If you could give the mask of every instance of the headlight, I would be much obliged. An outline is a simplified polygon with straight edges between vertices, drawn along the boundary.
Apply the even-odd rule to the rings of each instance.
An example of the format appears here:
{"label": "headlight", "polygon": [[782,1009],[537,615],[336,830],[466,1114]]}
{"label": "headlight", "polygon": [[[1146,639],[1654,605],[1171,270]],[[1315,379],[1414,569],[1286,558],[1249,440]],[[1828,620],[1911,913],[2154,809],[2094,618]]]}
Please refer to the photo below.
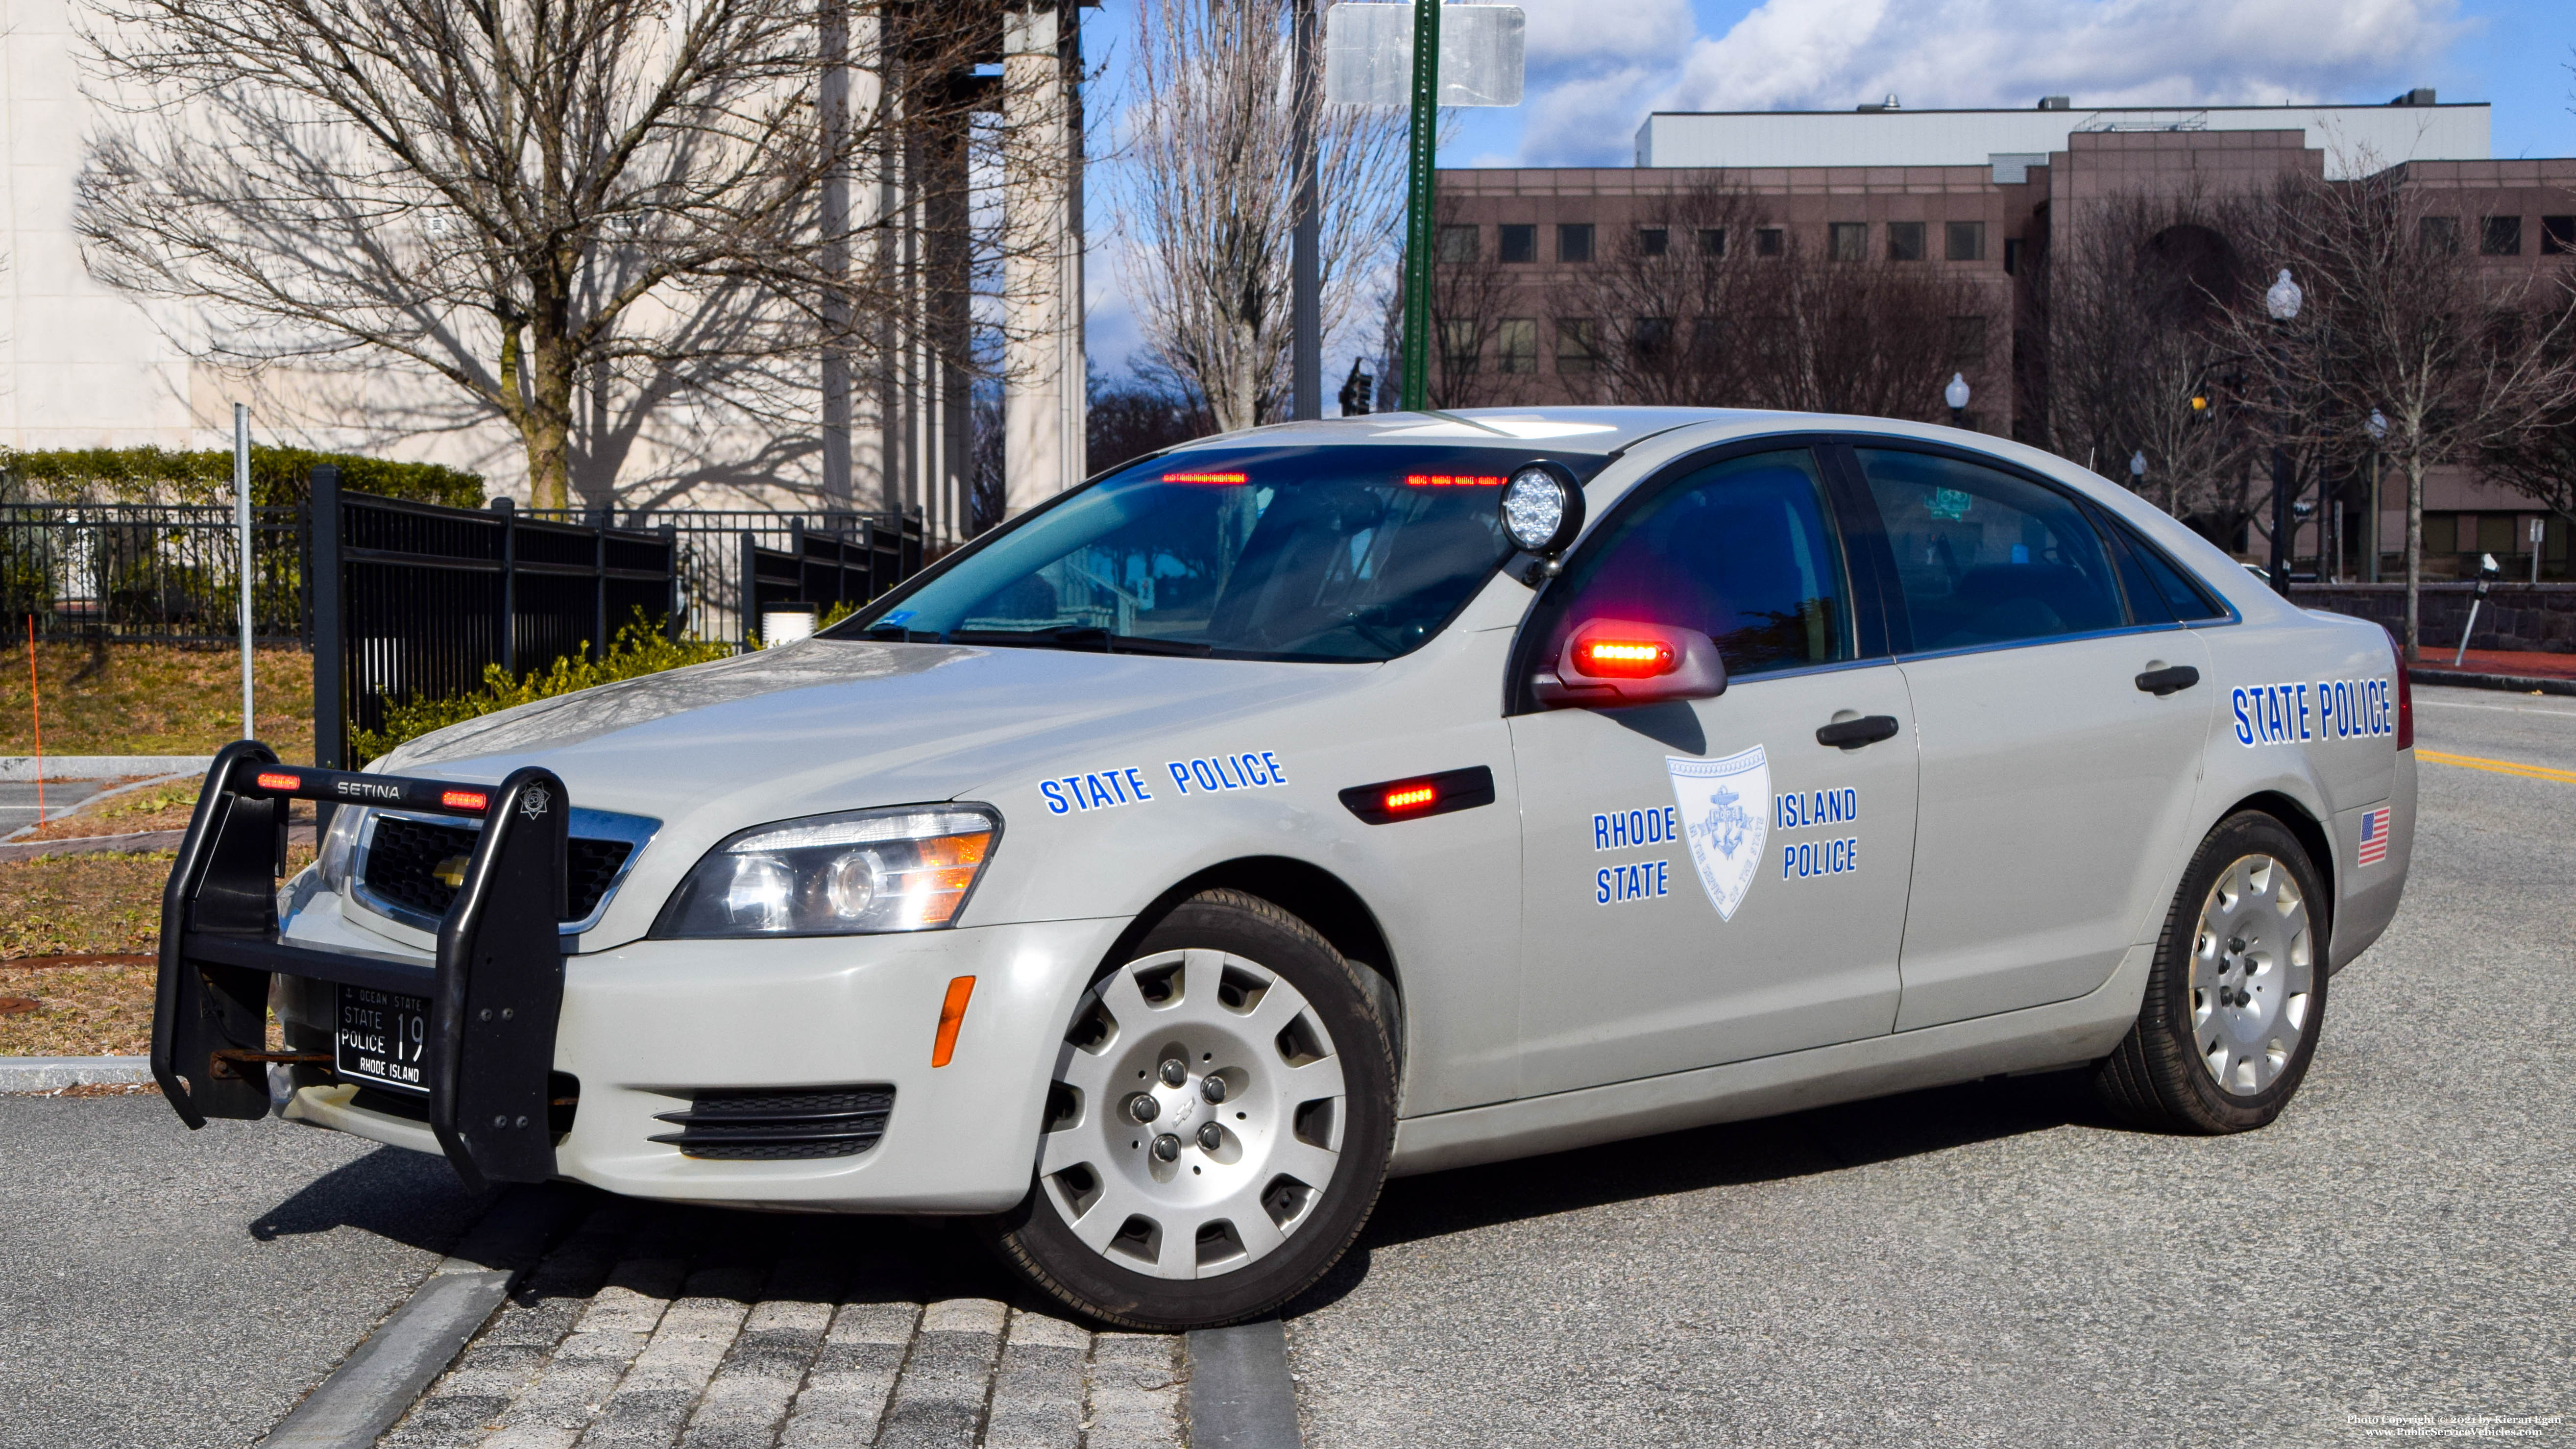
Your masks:
{"label": "headlight", "polygon": [[1000,828],[999,816],[987,807],[940,805],[848,812],[778,822],[738,832],[704,856],[674,893],[653,933],[659,939],[897,932],[950,925],[976,882]]}
{"label": "headlight", "polygon": [[354,865],[357,842],[369,812],[361,807],[343,804],[334,809],[331,825],[319,844],[315,868],[320,889],[326,892],[339,893],[345,888]]}

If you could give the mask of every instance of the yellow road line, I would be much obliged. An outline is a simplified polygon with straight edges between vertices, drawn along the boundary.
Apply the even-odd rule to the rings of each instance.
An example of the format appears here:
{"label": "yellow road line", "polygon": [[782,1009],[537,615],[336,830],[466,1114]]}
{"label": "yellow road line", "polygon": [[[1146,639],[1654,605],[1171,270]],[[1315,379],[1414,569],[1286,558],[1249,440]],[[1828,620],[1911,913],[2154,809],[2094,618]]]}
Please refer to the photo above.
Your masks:
{"label": "yellow road line", "polygon": [[2521,777],[2576,784],[2576,771],[2469,756],[2451,754],[2419,748],[2416,752],[2419,760]]}

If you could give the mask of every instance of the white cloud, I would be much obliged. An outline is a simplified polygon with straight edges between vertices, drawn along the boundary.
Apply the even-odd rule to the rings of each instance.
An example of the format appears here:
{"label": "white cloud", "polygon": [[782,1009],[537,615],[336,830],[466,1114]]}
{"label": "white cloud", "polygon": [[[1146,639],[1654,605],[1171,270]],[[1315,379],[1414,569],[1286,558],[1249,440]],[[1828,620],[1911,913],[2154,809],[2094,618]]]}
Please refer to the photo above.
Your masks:
{"label": "white cloud", "polygon": [[1884,0],[1767,0],[1722,35],[1693,42],[1663,103],[1668,109],[1840,108],[1897,93],[1911,107],[2028,106],[2047,93],[2071,94],[2079,105],[2260,103],[2379,99],[2372,87],[2405,83],[2412,67],[2430,65],[2461,31],[2451,0],[1949,0],[1893,5]]}
{"label": "white cloud", "polygon": [[1556,66],[1601,57],[1619,61],[1638,61],[1671,56],[1697,33],[1687,0],[1518,0],[1526,14],[1526,54],[1531,64]]}

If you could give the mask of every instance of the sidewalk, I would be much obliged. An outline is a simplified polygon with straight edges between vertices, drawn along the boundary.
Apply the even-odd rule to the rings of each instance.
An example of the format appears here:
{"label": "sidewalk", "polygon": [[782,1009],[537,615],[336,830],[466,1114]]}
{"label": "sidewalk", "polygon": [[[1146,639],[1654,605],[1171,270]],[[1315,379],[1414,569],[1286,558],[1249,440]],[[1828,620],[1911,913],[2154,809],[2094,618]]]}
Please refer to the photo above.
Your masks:
{"label": "sidewalk", "polygon": [[2421,661],[2412,667],[2413,676],[2422,682],[2525,691],[2537,690],[2555,694],[2576,694],[2576,653],[2469,649],[2459,666],[2453,666],[2453,651],[2427,648]]}

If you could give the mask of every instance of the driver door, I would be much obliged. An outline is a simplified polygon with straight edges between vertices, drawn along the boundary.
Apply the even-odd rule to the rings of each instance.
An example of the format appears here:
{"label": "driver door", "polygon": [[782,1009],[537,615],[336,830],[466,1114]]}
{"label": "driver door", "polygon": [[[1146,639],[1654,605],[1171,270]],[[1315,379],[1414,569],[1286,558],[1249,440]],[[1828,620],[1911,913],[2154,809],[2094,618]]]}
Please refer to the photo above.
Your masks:
{"label": "driver door", "polygon": [[[1653,485],[1587,547],[1564,581],[1570,600],[1545,621],[1548,659],[1574,627],[1597,618],[1698,628],[1717,642],[1731,681],[1718,698],[1626,708],[1562,708],[1515,716],[1510,723],[1523,811],[1522,1091],[1540,1095],[1886,1034],[1895,1018],[1916,806],[1915,730],[1904,679],[1878,649],[1861,658],[1847,567],[1818,462],[1807,448],[1787,448],[1693,466]],[[1837,724],[1857,740],[1821,744],[1816,731]]]}

